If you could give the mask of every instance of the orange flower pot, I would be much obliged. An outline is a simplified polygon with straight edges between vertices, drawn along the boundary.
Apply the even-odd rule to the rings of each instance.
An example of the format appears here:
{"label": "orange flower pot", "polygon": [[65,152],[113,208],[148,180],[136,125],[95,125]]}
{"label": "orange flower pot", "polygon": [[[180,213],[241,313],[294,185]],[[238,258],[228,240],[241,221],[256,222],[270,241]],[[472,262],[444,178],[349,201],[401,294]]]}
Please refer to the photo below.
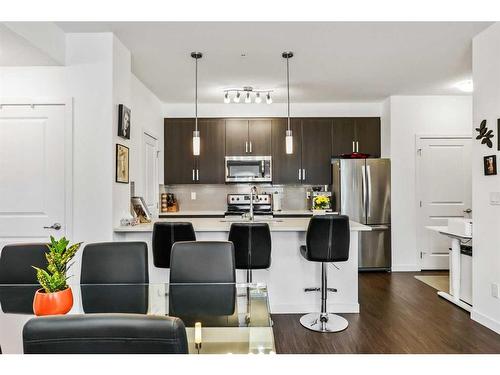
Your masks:
{"label": "orange flower pot", "polygon": [[70,311],[73,305],[73,296],[72,291],[69,286],[68,288],[62,291],[57,292],[53,293],[46,293],[41,289],[37,290],[34,297],[33,306],[33,310],[36,316],[52,315],[58,315],[65,314]]}

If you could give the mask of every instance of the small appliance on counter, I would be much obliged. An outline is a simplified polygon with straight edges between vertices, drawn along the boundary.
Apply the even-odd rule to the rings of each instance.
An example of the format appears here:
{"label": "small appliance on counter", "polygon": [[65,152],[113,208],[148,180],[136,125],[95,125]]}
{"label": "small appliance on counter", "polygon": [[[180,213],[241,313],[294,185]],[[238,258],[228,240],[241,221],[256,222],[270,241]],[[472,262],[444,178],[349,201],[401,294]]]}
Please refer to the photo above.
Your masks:
{"label": "small appliance on counter", "polygon": [[[227,210],[225,213],[226,216],[233,215],[242,215],[250,212],[250,194],[227,194]],[[253,210],[255,215],[272,215],[272,198],[271,194],[258,194],[253,196]]]}
{"label": "small appliance on counter", "polygon": [[282,195],[280,192],[276,191],[273,193],[272,204],[272,210],[275,211],[281,211],[282,209]]}

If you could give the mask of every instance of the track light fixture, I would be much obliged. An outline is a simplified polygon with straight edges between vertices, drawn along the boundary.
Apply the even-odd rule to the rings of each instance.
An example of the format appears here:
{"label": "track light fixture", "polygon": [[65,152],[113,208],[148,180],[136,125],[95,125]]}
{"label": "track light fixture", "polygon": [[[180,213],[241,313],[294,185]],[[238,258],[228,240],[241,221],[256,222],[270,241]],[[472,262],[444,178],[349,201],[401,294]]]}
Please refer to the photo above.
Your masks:
{"label": "track light fixture", "polygon": [[231,94],[234,93],[232,99],[234,103],[240,103],[242,92],[244,96],[244,103],[248,104],[252,103],[252,96],[254,99],[254,103],[258,104],[262,102],[262,98],[261,94],[266,94],[266,103],[271,105],[272,101],[271,92],[272,94],[273,90],[265,89],[256,89],[250,86],[246,86],[239,88],[230,88],[224,89],[224,103],[229,104],[231,101]]}

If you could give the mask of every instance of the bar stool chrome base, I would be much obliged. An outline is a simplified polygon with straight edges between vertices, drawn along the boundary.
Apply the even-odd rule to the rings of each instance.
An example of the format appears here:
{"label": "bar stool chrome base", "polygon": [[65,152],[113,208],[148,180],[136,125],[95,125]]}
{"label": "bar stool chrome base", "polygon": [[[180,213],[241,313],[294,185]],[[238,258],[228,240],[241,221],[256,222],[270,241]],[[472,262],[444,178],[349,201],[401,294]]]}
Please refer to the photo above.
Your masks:
{"label": "bar stool chrome base", "polygon": [[310,314],[303,315],[300,319],[301,325],[310,330],[318,332],[337,332],[345,330],[348,326],[348,321],[344,318],[338,315],[330,313],[322,314],[324,313],[308,313]]}

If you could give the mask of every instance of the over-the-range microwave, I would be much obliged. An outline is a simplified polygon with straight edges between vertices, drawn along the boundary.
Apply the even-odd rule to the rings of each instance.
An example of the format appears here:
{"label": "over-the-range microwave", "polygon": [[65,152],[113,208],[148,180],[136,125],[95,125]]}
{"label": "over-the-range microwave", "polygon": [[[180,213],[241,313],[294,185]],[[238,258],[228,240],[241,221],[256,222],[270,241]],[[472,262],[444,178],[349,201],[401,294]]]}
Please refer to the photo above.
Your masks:
{"label": "over-the-range microwave", "polygon": [[272,156],[227,156],[225,159],[225,182],[272,182]]}

